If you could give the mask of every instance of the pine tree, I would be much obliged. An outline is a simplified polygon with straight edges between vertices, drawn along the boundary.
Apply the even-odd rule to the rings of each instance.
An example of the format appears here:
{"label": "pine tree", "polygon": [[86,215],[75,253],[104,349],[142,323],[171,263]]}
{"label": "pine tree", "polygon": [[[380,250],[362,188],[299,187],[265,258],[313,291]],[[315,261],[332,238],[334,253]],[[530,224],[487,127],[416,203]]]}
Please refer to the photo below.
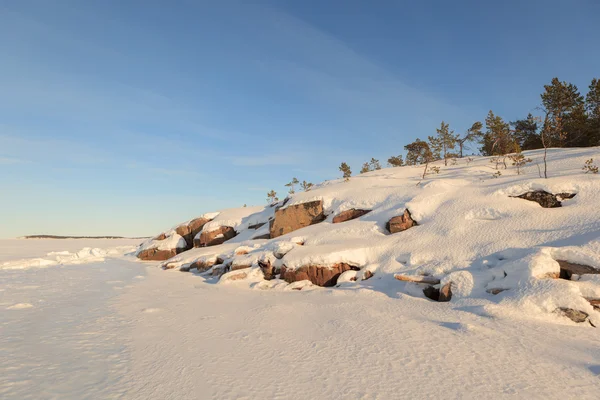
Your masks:
{"label": "pine tree", "polygon": [[344,162],[342,162],[339,168],[343,175],[343,177],[345,181],[349,181],[350,178],[352,173],[350,168],[348,164]]}
{"label": "pine tree", "polygon": [[301,188],[306,192],[310,190],[314,185],[311,183],[304,180],[303,181],[301,184]]}
{"label": "pine tree", "polygon": [[404,165],[404,163],[402,155],[397,155],[399,156],[393,156],[388,159],[388,165],[392,167],[400,167]]}
{"label": "pine tree", "polygon": [[501,117],[497,116],[490,110],[485,120],[486,130],[482,138],[481,154],[488,156],[504,156],[507,154],[512,152],[514,148],[514,140],[511,134],[510,127]]}
{"label": "pine tree", "polygon": [[288,192],[291,195],[295,193],[295,185],[299,183],[298,179],[294,177],[291,182],[290,182],[284,185],[287,187],[291,187],[290,188]]}
{"label": "pine tree", "polygon": [[589,88],[589,90],[586,96],[586,108],[588,116],[588,124],[589,146],[596,146],[600,145],[600,79],[593,78]]}
{"label": "pine tree", "polygon": [[538,133],[539,126],[538,125],[538,119],[529,113],[526,119],[518,120],[510,123],[514,130],[513,132],[514,139],[522,150],[527,150],[538,149],[543,147],[540,136]]}
{"label": "pine tree", "polygon": [[482,134],[481,129],[482,131],[482,122],[476,121],[466,132],[462,138],[457,136],[457,143],[459,147],[459,152],[460,158],[463,158],[463,150],[468,149],[465,143],[474,141],[477,139],[481,138]]}
{"label": "pine tree", "polygon": [[271,204],[272,204],[276,203],[279,199],[278,200],[277,193],[273,190],[271,190],[271,191],[267,193],[267,202]]}
{"label": "pine tree", "polygon": [[428,143],[417,138],[415,141],[405,146],[405,150],[407,150],[407,165],[411,165],[424,164],[425,166],[423,174],[422,179],[426,176],[429,164],[435,160],[432,152]]}
{"label": "pine tree", "polygon": [[372,158],[369,163],[369,164],[371,171],[377,170],[381,170],[381,166],[379,160]]}
{"label": "pine tree", "polygon": [[561,82],[558,78],[553,78],[550,85],[544,85],[545,92],[541,94],[542,106],[547,114],[547,133],[551,135],[554,146],[563,147],[586,146],[590,142],[587,133],[587,117],[585,110],[584,98],[579,92],[577,86],[564,81]]}
{"label": "pine tree", "polygon": [[516,166],[517,170],[517,175],[521,175],[521,168],[525,166],[528,163],[532,162],[532,159],[528,158],[524,156],[520,147],[517,143],[515,146],[515,153],[510,155],[509,157],[512,162],[512,165]]}
{"label": "pine tree", "polygon": [[365,162],[362,166],[362,167],[359,173],[361,174],[366,173],[371,171],[370,166],[368,162]]}
{"label": "pine tree", "polygon": [[457,137],[454,133],[454,131],[449,130],[449,125],[442,120],[440,128],[436,129],[437,135],[428,137],[431,150],[433,154],[436,159],[443,158],[445,166],[447,166],[447,159],[448,161],[450,151],[456,146],[457,141]]}

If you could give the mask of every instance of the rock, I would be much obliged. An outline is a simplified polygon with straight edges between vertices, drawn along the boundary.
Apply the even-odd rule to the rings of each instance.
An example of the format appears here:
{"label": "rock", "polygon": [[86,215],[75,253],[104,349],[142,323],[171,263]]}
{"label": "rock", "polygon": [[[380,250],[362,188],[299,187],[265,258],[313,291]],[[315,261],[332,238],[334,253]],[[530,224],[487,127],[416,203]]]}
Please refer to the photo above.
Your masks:
{"label": "rock", "polygon": [[579,275],[590,274],[600,274],[600,269],[593,267],[585,265],[573,263],[563,260],[556,260],[559,264],[560,268],[560,273],[559,278],[564,279],[570,280],[573,274]]}
{"label": "rock", "polygon": [[202,231],[197,239],[194,240],[194,247],[204,247],[213,246],[221,244],[230,239],[236,236],[237,234],[234,228],[227,226],[222,226],[214,230],[206,232]]}
{"label": "rock", "polygon": [[557,193],[556,196],[558,200],[562,201],[567,199],[571,199],[576,196],[576,193]]}
{"label": "rock", "polygon": [[290,206],[286,208],[277,209],[274,218],[270,223],[270,238],[275,238],[322,221],[326,218],[323,211],[323,202],[319,199],[318,201],[314,201]]}
{"label": "rock", "polygon": [[509,289],[493,288],[489,288],[491,289],[487,289],[486,292],[491,294],[496,295],[504,291],[508,290]]}
{"label": "rock", "polygon": [[347,210],[340,213],[334,217],[332,222],[335,224],[344,222],[358,218],[372,211],[373,210],[359,209],[349,209],[351,210]]}
{"label": "rock", "polygon": [[266,222],[262,222],[264,223],[259,223],[251,225],[248,226],[248,229],[251,229],[256,230],[260,228],[266,224]]}
{"label": "rock", "polygon": [[562,307],[557,309],[558,312],[563,315],[567,317],[573,321],[577,323],[582,323],[586,321],[589,316],[588,314],[582,311],[576,310],[569,308],[564,308]]}
{"label": "rock", "polygon": [[137,258],[148,261],[163,261],[171,258],[185,250],[184,248],[180,248],[164,250],[160,250],[156,248],[151,248],[149,249],[143,250],[137,253]]}
{"label": "rock", "polygon": [[435,301],[439,301],[440,291],[439,289],[434,286],[429,286],[424,289],[423,290],[423,294],[428,298]]}
{"label": "rock", "polygon": [[560,197],[561,199],[570,198],[574,197],[577,194],[562,193],[555,195],[551,193],[541,190],[529,192],[516,196],[510,196],[512,197],[519,198],[531,201],[537,202],[541,207],[546,208],[556,208],[562,206],[561,201],[556,197]]}
{"label": "rock", "polygon": [[189,267],[189,269],[197,269],[199,273],[200,272],[204,272],[208,270],[214,266],[215,265],[222,264],[223,260],[219,258],[214,259],[216,260],[197,260],[191,263]]}
{"label": "rock", "polygon": [[406,230],[414,226],[418,225],[416,221],[413,220],[410,212],[407,208],[402,215],[391,218],[386,227],[389,232],[393,234],[399,232]]}
{"label": "rock", "polygon": [[375,275],[371,272],[372,271],[366,270],[363,275],[362,280],[364,281],[369,279]]}
{"label": "rock", "polygon": [[592,306],[594,310],[599,310],[600,312],[600,299],[598,299],[586,298],[586,299]]}
{"label": "rock", "polygon": [[243,264],[237,264],[233,263],[230,270],[233,271],[245,269],[251,268],[252,266],[253,265]]}
{"label": "rock", "polygon": [[161,241],[166,239],[167,237],[165,233],[162,233],[152,239],[153,240]]}
{"label": "rock", "polygon": [[450,302],[452,295],[451,286],[451,282],[444,285],[439,289],[434,286],[429,286],[423,289],[423,294],[432,300],[440,302]]}
{"label": "rock", "polygon": [[210,219],[202,218],[196,218],[185,224],[180,225],[175,228],[176,233],[183,237],[187,244],[187,249],[191,249],[194,245],[194,238],[202,229],[206,223],[210,222]]}
{"label": "rock", "polygon": [[420,283],[424,283],[432,285],[436,285],[440,283],[439,279],[432,276],[418,275],[415,276],[411,275],[396,274],[395,273],[394,278],[401,281]]}
{"label": "rock", "polygon": [[220,276],[227,272],[229,270],[229,266],[224,264],[220,264],[218,265],[214,265],[212,268],[211,275],[214,276]]}
{"label": "rock", "polygon": [[267,239],[271,239],[270,234],[263,234],[265,235],[261,235],[252,237],[252,240]]}
{"label": "rock", "polygon": [[310,280],[313,284],[324,287],[334,286],[337,282],[338,277],[344,272],[350,270],[359,270],[359,268],[345,263],[339,263],[330,267],[318,266],[313,265],[301,267],[295,270],[289,269],[284,266],[281,267],[281,279],[283,279],[289,283],[305,280]]}
{"label": "rock", "polygon": [[441,302],[448,302],[451,300],[452,296],[452,292],[451,288],[452,286],[452,282],[450,282],[440,288],[439,298],[438,301]]}
{"label": "rock", "polygon": [[245,270],[237,272],[231,271],[224,274],[220,277],[220,281],[232,281],[241,280],[247,278],[247,273]]}
{"label": "rock", "polygon": [[266,260],[268,261],[258,261],[258,264],[261,269],[263,273],[265,281],[266,280],[271,280],[275,278],[276,272],[270,261]]}

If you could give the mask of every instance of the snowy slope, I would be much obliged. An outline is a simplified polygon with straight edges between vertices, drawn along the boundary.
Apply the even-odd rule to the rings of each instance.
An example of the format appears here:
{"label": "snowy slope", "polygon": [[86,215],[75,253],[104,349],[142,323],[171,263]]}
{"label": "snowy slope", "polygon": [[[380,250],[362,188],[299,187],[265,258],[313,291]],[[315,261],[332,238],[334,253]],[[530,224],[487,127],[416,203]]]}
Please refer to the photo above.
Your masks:
{"label": "snowy slope", "polygon": [[[223,245],[204,249],[194,249],[178,255],[174,260],[178,266],[188,264],[202,257],[218,257],[229,261],[231,265],[256,265],[260,259],[293,269],[308,265],[328,266],[344,262],[375,273],[375,280],[350,282],[343,285],[367,285],[375,290],[400,292],[423,298],[422,286],[393,280],[394,274],[431,275],[454,285],[453,303],[458,307],[473,301],[503,310],[517,309],[519,314],[571,323],[553,312],[558,308],[572,308],[586,312],[595,325],[600,325],[600,315],[584,298],[600,298],[600,276],[585,275],[581,281],[546,279],[559,270],[558,259],[600,267],[600,175],[583,174],[582,167],[588,158],[600,159],[600,150],[595,148],[582,149],[550,149],[548,165],[549,179],[539,178],[542,151],[525,152],[533,161],[518,176],[514,167],[502,169],[500,178],[494,177],[495,165],[487,157],[474,157],[472,162],[462,158],[454,165],[444,166],[442,162],[434,163],[441,168],[440,174],[431,174],[421,181],[423,166],[388,168],[352,177],[349,182],[338,180],[326,182],[309,191],[293,195],[283,207],[322,199],[327,217],[325,221],[267,241],[248,240],[252,235],[239,217],[234,221],[240,235]],[[545,190],[552,193],[577,193],[573,199],[564,200],[562,208],[545,209],[536,203],[512,197],[533,190]],[[406,231],[389,235],[385,224],[394,216],[401,214],[407,207],[419,225]],[[253,271],[246,279],[236,280],[235,285],[282,288],[281,281],[262,282],[261,271]],[[272,216],[273,207],[238,209],[247,221],[263,222]],[[338,224],[331,224],[332,217],[350,208],[371,209],[369,213],[357,219]],[[273,258],[274,248],[291,246],[282,257]],[[510,289],[495,296],[487,292],[493,289]],[[228,274],[221,281],[228,281]]]}

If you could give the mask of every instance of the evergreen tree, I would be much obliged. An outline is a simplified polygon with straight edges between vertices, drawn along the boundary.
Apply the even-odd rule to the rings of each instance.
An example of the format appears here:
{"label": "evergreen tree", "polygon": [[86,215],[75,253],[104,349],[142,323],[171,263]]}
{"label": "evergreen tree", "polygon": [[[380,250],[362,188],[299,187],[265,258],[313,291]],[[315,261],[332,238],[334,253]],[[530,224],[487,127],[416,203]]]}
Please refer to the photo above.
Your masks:
{"label": "evergreen tree", "polygon": [[538,119],[529,113],[526,119],[522,119],[510,123],[514,130],[514,139],[522,150],[527,150],[538,149],[543,147],[540,136],[538,133],[539,126],[538,125]]}
{"label": "evergreen tree", "polygon": [[431,150],[435,158],[444,158],[444,163],[447,167],[447,161],[449,157],[451,150],[453,150],[456,145],[458,138],[454,133],[454,131],[449,130],[449,125],[442,120],[440,128],[436,129],[437,136],[429,136],[429,142]]}
{"label": "evergreen tree", "polygon": [[278,200],[277,193],[273,190],[271,190],[271,191],[267,193],[267,202],[271,204],[272,204],[276,203],[279,199]]}
{"label": "evergreen tree", "polygon": [[301,188],[306,192],[310,190],[314,185],[311,183],[304,180],[303,181],[301,184]]}
{"label": "evergreen tree", "polygon": [[553,78],[550,85],[544,85],[545,92],[541,94],[542,105],[547,115],[547,132],[551,135],[554,146],[563,147],[584,146],[588,145],[589,139],[587,133],[587,117],[585,110],[584,98],[579,92],[577,86],[564,81],[561,82],[558,78]]}
{"label": "evergreen tree", "polygon": [[388,165],[392,167],[400,167],[404,165],[404,163],[402,155],[397,155],[399,156],[393,156],[388,159]]}
{"label": "evergreen tree", "polygon": [[366,173],[371,171],[370,166],[368,162],[365,162],[362,166],[362,167],[359,173],[361,174]]}
{"label": "evergreen tree", "polygon": [[343,175],[343,177],[345,181],[349,181],[350,178],[352,173],[350,168],[348,164],[344,162],[342,162],[339,168]]}
{"label": "evergreen tree", "polygon": [[490,110],[485,120],[486,127],[486,131],[483,136],[481,142],[482,146],[480,150],[483,155],[490,156],[499,155],[503,156],[513,151],[514,147],[514,140],[511,134],[509,124],[505,122],[500,116],[497,116]]}
{"label": "evergreen tree", "polygon": [[586,107],[588,115],[588,124],[589,146],[596,146],[600,145],[600,79],[593,78],[589,88],[589,90],[586,96]]}
{"label": "evergreen tree", "polygon": [[476,121],[466,132],[462,138],[457,135],[457,143],[459,147],[459,152],[460,158],[463,158],[463,150],[468,149],[465,143],[474,141],[477,139],[481,138],[482,134],[481,129],[482,131],[482,122]]}
{"label": "evergreen tree", "polygon": [[405,146],[405,150],[407,150],[407,165],[411,165],[424,164],[425,166],[424,171],[422,176],[423,180],[427,172],[429,163],[435,160],[432,152],[428,143],[417,138],[415,141]]}
{"label": "evergreen tree", "polygon": [[381,166],[379,160],[372,158],[369,163],[370,169],[372,171],[376,170],[380,170],[381,168]]}
{"label": "evergreen tree", "polygon": [[288,192],[290,195],[295,193],[295,185],[299,183],[298,179],[294,177],[291,182],[290,182],[284,185],[287,187],[290,187],[289,192]]}

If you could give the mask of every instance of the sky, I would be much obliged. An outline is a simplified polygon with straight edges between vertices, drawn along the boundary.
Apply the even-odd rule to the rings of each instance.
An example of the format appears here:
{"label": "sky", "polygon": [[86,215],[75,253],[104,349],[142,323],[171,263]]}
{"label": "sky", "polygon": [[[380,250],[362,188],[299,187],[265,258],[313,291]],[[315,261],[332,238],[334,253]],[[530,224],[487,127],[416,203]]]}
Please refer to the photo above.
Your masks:
{"label": "sky", "polygon": [[57,0],[0,0],[0,237],[7,238],[31,234],[148,236],[204,213],[231,207],[266,204],[266,193],[273,188],[282,198],[292,177],[316,183],[339,177],[338,165],[344,160],[356,171],[373,156],[384,163],[390,156],[404,153],[404,144],[433,134],[443,119],[457,132],[464,132],[474,121],[483,120],[490,109],[510,122],[534,111],[544,86],[555,76],[576,84],[584,94],[593,77],[600,77],[600,2],[596,0],[462,1],[331,1]]}

